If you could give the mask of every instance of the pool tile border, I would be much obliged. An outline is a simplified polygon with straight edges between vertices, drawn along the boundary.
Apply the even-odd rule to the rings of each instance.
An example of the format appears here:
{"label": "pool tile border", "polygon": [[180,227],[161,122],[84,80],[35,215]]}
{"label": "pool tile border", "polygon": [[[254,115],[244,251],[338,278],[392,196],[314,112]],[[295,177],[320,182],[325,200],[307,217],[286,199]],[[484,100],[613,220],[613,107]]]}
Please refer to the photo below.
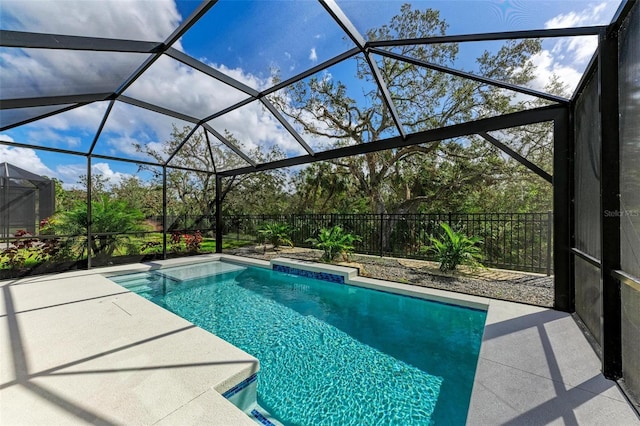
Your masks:
{"label": "pool tile border", "polygon": [[231,388],[222,394],[222,396],[228,399],[240,392],[257,380],[257,373],[247,378]]}
{"label": "pool tile border", "polygon": [[277,426],[273,423],[266,417],[256,409],[254,409],[249,413],[261,424],[267,426]]}
{"label": "pool tile border", "polygon": [[331,274],[332,273],[323,272],[311,271],[278,264],[273,264],[273,270],[289,274],[310,278],[336,283],[345,284],[345,277],[341,275]]}

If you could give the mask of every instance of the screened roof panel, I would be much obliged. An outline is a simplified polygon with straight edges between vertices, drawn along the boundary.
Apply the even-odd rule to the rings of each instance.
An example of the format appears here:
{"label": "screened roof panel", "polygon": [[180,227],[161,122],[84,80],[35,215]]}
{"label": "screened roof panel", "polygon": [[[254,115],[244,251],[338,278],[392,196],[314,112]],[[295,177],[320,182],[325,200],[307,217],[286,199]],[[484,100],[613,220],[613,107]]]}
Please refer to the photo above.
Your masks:
{"label": "screened roof panel", "polygon": [[532,96],[482,83],[389,58],[376,57],[376,59],[403,124],[409,132],[417,132],[503,114],[542,106],[552,103]]}
{"label": "screened roof panel", "polygon": [[139,78],[125,91],[124,95],[172,110],[198,119],[202,119],[239,102],[249,97],[249,95],[164,55],[163,55]]}
{"label": "screened roof panel", "polygon": [[258,101],[255,101],[242,107],[209,121],[209,125],[237,147],[256,163],[262,163],[273,160],[306,154],[305,150],[274,116]]}
{"label": "screened roof panel", "polygon": [[[31,119],[64,109],[73,105],[69,104],[67,105],[52,105],[48,106],[24,108],[6,109],[0,111],[0,129],[4,129],[13,125],[27,121]],[[9,131],[4,133],[9,134]]]}
{"label": "screened roof panel", "polygon": [[[414,59],[427,63],[487,78],[500,83],[512,84],[544,93],[548,93],[570,98],[590,60],[596,51],[598,43],[597,36],[576,36],[542,39],[485,41],[477,42],[466,42],[446,44],[394,46],[380,48],[398,55]],[[527,58],[529,64],[528,69],[522,66],[522,57]],[[562,89],[552,84],[555,78],[563,85]]]}
{"label": "screened roof panel", "polygon": [[544,122],[532,125],[515,127],[498,131],[487,132],[496,139],[533,163],[549,174],[553,174],[553,122]]}
{"label": "screened roof panel", "polygon": [[[531,30],[545,28],[566,28],[595,25],[606,25],[610,23],[620,2],[616,0],[605,0],[597,3],[581,2],[565,2],[553,0],[519,1],[491,0],[486,1],[458,0],[451,1],[415,0],[410,2],[367,0],[335,0],[348,17],[364,36],[370,29],[390,23],[393,17],[400,14],[401,8],[406,3],[410,4],[413,11],[431,9],[437,12],[438,18],[446,23],[446,34],[466,34]],[[416,35],[403,35],[402,38],[412,38]],[[398,37],[394,34],[391,38]]]}
{"label": "screened roof panel", "polygon": [[160,164],[167,160],[175,148],[186,136],[193,126],[191,123],[180,120],[142,108],[117,101],[111,111],[96,145],[93,153],[122,158],[144,160]]}
{"label": "screened roof panel", "polygon": [[216,171],[220,172],[249,166],[249,164],[224,144],[220,142],[214,137],[210,135],[209,138],[211,143],[211,147],[216,167]]}
{"label": "screened roof panel", "polygon": [[179,149],[181,155],[174,155],[166,165],[173,167],[182,167],[209,172],[214,172],[215,168],[205,135],[202,129],[198,129],[185,141]]}
{"label": "screened roof panel", "polygon": [[187,32],[183,38],[183,43],[186,52],[208,64],[220,69],[254,89],[261,90],[271,84],[271,77],[275,74],[280,80],[284,80],[339,54],[353,47],[352,43],[344,37],[342,30],[317,1],[281,1],[276,3],[265,1],[223,0],[216,3],[214,7]]}
{"label": "screened roof panel", "polygon": [[[235,155],[252,154],[242,160],[252,165],[266,161],[256,149],[265,153],[277,148],[288,158],[344,146],[352,146],[461,122],[564,101],[538,93],[553,74],[573,90],[594,50],[594,37],[541,38],[541,51],[526,52],[535,68],[529,81],[517,81],[503,71],[518,72],[526,58],[505,66],[489,57],[489,69],[475,60],[486,50],[494,54],[507,42],[469,42],[445,45],[382,47],[374,41],[442,35],[574,27],[608,24],[620,2],[606,0],[594,6],[579,2],[447,1],[417,1],[406,7],[399,2],[358,0],[269,2],[221,0],[216,2],[157,0],[102,1],[54,0],[47,2],[3,1],[0,29],[31,32],[0,38],[0,124],[5,135],[9,127],[74,105],[106,99],[118,99],[93,153],[109,156],[164,162],[195,124],[238,140]],[[49,132],[49,141],[42,137],[34,141],[54,149],[73,146],[85,150],[98,121],[83,116],[84,111],[96,112],[89,106],[29,126],[9,138],[30,144],[25,135]],[[353,29],[352,38],[359,39],[358,31],[369,43],[357,56],[348,58],[360,49],[345,32]],[[440,70],[417,69],[415,58],[436,63]],[[168,45],[161,44],[184,23],[182,36]],[[273,83],[298,81],[274,93]],[[210,7],[194,21],[185,21],[194,11]],[[65,38],[59,45],[51,34],[82,36]],[[121,40],[141,40],[156,43],[128,43]],[[422,55],[440,49],[445,55]],[[413,99],[402,85],[417,92]],[[123,53],[137,48],[148,53]],[[516,37],[513,33],[502,33],[505,39]],[[235,110],[233,105],[254,100]],[[411,61],[397,54],[415,57]]]}
{"label": "screened roof panel", "polygon": [[[10,130],[5,133],[17,141],[22,141],[31,145],[54,147],[67,150],[83,152],[88,152],[107,108],[109,102],[98,102],[79,107],[50,116]],[[5,111],[1,111],[3,116]]]}
{"label": "screened roof panel", "polygon": [[181,2],[179,12],[175,2],[164,0],[141,0],[122,2],[108,1],[59,0],[51,1],[3,0],[1,29],[42,33],[152,41],[162,41],[167,38],[199,3],[198,1]]}
{"label": "screened roof panel", "polygon": [[[270,95],[269,98],[278,109],[309,144],[314,151],[321,151],[342,146],[354,145],[399,135],[398,130],[387,114],[381,114],[383,102],[378,88],[363,55],[357,55]],[[367,116],[371,118],[371,126],[365,125]],[[357,139],[353,138],[354,133],[361,136]]]}
{"label": "screened roof panel", "polygon": [[78,51],[59,50],[0,48],[0,70],[2,74],[0,81],[0,91],[3,99],[46,97],[82,94],[114,92],[144,61],[149,55],[136,53]]}
{"label": "screened roof panel", "polygon": [[[98,177],[106,190],[121,193],[125,193],[140,194],[136,198],[138,203],[137,208],[144,208],[146,204],[153,204],[154,194],[158,199],[158,204],[161,205],[162,190],[151,191],[152,185],[142,189],[138,185],[142,183],[158,182],[158,178],[162,176],[162,168],[158,167],[127,162],[95,158],[91,162],[91,171],[93,180]],[[91,195],[97,199],[103,195],[98,191],[94,190]],[[161,210],[155,213],[161,215]]]}

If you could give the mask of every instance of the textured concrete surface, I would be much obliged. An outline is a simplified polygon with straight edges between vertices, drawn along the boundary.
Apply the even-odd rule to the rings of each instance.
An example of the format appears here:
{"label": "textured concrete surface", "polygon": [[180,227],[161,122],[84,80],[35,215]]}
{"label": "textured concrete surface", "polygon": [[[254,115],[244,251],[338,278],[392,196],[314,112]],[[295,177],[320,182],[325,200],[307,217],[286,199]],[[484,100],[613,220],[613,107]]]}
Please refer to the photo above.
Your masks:
{"label": "textured concrete surface", "polygon": [[[129,265],[0,283],[0,425],[96,424],[227,425],[255,424],[219,394],[252,374],[259,367],[256,360],[238,349],[113,283],[100,274],[138,272],[158,267],[219,259],[214,255],[172,260],[149,265]],[[598,358],[571,316],[548,309],[366,278],[354,277],[351,284],[477,307],[489,307],[467,424],[472,425],[640,425],[640,421],[615,384],[602,376]],[[235,261],[247,261],[258,266],[269,267],[267,262],[234,257]]]}
{"label": "textured concrete surface", "polygon": [[2,283],[0,289],[0,421],[1,425],[104,424],[149,425],[154,424],[256,424],[219,394],[258,371],[258,363],[256,359],[220,339],[119,286],[98,274],[76,274]]}
{"label": "textured concrete surface", "polygon": [[600,370],[600,361],[574,320],[570,315],[548,309],[492,300],[489,307],[467,423],[473,425],[609,425],[627,426],[640,425],[640,421],[615,382],[605,379]]}

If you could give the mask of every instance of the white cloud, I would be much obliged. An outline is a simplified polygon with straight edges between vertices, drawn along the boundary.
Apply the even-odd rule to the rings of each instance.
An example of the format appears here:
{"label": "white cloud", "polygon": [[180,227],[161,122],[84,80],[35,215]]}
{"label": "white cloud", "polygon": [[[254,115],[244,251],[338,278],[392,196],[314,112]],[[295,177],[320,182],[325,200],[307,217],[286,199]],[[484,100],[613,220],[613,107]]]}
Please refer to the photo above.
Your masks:
{"label": "white cloud", "polygon": [[594,6],[589,5],[589,6],[581,11],[572,11],[565,14],[560,14],[549,20],[545,24],[545,28],[563,28],[583,26],[594,25],[601,24],[603,16],[609,5],[605,2],[603,2]]}
{"label": "white cloud", "polygon": [[310,60],[313,62],[317,62],[318,60],[318,56],[315,47],[310,50],[309,59]]}
{"label": "white cloud", "polygon": [[[75,163],[73,164],[58,165],[56,168],[55,176],[63,182],[63,187],[66,189],[80,188],[79,181],[81,176],[87,176],[87,168],[86,164]],[[113,171],[108,163],[92,163],[92,176],[101,175],[106,181],[107,189],[118,184],[124,180],[133,176],[133,175],[125,173]]]}
{"label": "white cloud", "polygon": [[[38,175],[56,178],[62,181],[65,189],[77,188],[80,177],[87,174],[87,168],[86,163],[78,163],[72,164],[56,165],[54,170],[46,166],[39,157],[36,150],[28,148],[14,147],[0,144],[0,163],[7,162],[18,167]],[[125,179],[134,175],[113,171],[108,163],[101,162],[92,164],[92,175],[102,175],[107,181],[107,186],[117,185]],[[14,142],[12,138],[5,134],[0,134],[0,141]]]}
{"label": "white cloud", "polygon": [[[576,88],[589,60],[596,51],[598,42],[597,36],[583,36],[581,37],[562,38],[547,42],[549,46],[545,49],[531,58],[537,69],[536,76],[532,84],[535,89],[543,90],[554,73],[569,88],[570,93]],[[603,24],[610,14],[612,3],[602,2],[597,4],[588,4],[583,10],[576,10],[563,14],[557,15],[545,23],[545,28],[563,28]],[[576,3],[576,5],[584,5],[584,3]]]}
{"label": "white cloud", "polygon": [[157,0],[149,1],[131,0],[105,1],[67,0],[61,2],[43,1],[3,0],[3,28],[7,29],[58,34],[154,41],[164,41],[179,24],[182,19],[173,0]]}
{"label": "white cloud", "polygon": [[[140,1],[136,0],[102,1],[69,0],[62,2],[3,1],[3,13],[7,17],[8,29],[92,36],[155,40],[164,40],[181,20],[173,0]],[[3,97],[12,98],[112,91],[146,59],[147,55],[80,51],[63,51],[10,49],[0,52],[0,71],[10,93],[3,92]],[[126,91],[126,95],[201,119],[245,99],[248,95],[163,55],[151,68]],[[116,101],[94,153],[133,158],[148,158],[135,150],[137,144],[157,149],[171,136],[172,122],[180,126],[188,123]],[[10,131],[13,136],[19,135],[21,142],[86,151],[104,114],[107,103],[103,102],[65,112]],[[211,123],[220,132],[229,131],[249,148],[259,146],[266,148],[276,145],[291,156],[303,153],[303,149],[272,115],[258,102],[254,102]],[[270,77],[265,78],[247,73],[242,68],[232,68],[202,59],[206,64],[261,92],[273,83]],[[60,170],[66,182],[72,176],[70,168]],[[317,51],[314,47],[309,53],[309,60],[318,61]],[[291,57],[288,51],[284,57]]]}
{"label": "white cloud", "polygon": [[81,176],[87,176],[87,164],[75,164],[71,164],[59,165],[56,168],[56,177],[62,181],[65,189],[79,188],[80,186],[78,182]]}
{"label": "white cloud", "polygon": [[122,181],[133,176],[133,175],[125,173],[112,171],[108,163],[96,163],[92,165],[92,174],[97,175],[101,175],[107,180],[109,185],[111,186],[120,184]]}
{"label": "white cloud", "polygon": [[563,65],[556,60],[550,51],[544,50],[530,58],[532,62],[537,68],[536,75],[531,85],[538,90],[544,90],[546,85],[550,82],[553,75],[556,75],[568,87],[570,91],[574,90],[580,80],[582,73],[572,66],[567,65]]}
{"label": "white cloud", "polygon": [[[51,177],[55,177],[57,174],[45,165],[38,156],[35,150],[26,148],[12,147],[4,145],[0,145],[0,163],[6,162],[36,174]],[[0,135],[0,140],[12,142],[12,138],[7,135]]]}

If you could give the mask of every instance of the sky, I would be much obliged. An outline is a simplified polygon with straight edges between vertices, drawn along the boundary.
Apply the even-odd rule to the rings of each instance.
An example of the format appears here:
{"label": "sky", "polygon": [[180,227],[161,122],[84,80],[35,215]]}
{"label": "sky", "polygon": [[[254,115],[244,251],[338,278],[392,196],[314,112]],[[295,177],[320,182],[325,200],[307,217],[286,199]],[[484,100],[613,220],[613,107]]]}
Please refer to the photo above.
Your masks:
{"label": "sky", "polygon": [[[258,91],[271,86],[273,70],[284,80],[354,47],[319,3],[310,0],[236,1],[221,0],[173,46]],[[1,29],[155,41],[163,41],[200,3],[196,1],[153,0],[65,1],[2,0]],[[0,48],[0,90],[4,99],[65,94],[112,92],[147,56],[141,54]],[[412,2],[413,9],[436,8],[448,24],[447,34],[459,34],[608,24],[620,1],[594,0],[433,0]],[[128,96],[175,110],[201,119],[244,99],[247,95],[164,56],[124,93]],[[156,149],[171,136],[172,124],[183,127],[186,123],[117,101],[94,152],[106,155],[122,155],[132,159],[147,159],[133,147],[137,142]],[[86,152],[90,147],[107,105],[95,103],[0,133],[1,140]],[[220,132],[229,131],[248,148],[256,146],[279,146],[290,156],[304,154],[302,148],[265,109],[255,102],[208,123]],[[532,88],[543,89],[550,76],[555,73],[568,87],[575,88],[598,42],[594,37],[543,40],[543,51],[531,59],[538,69]],[[73,186],[86,171],[86,158],[0,145],[0,162],[6,161],[36,173],[61,179],[67,187]],[[389,22],[390,18],[398,13],[403,1],[336,0],[338,4],[361,33]],[[93,172],[102,174],[114,183],[137,173],[137,166],[121,162],[93,159]],[[354,80],[355,61],[351,60],[323,72],[321,77],[345,81],[352,97],[360,99],[364,87]],[[496,43],[466,43],[454,67],[473,72],[477,54],[483,50],[498,48]],[[325,141],[310,137],[309,144],[315,149],[321,149]]]}

